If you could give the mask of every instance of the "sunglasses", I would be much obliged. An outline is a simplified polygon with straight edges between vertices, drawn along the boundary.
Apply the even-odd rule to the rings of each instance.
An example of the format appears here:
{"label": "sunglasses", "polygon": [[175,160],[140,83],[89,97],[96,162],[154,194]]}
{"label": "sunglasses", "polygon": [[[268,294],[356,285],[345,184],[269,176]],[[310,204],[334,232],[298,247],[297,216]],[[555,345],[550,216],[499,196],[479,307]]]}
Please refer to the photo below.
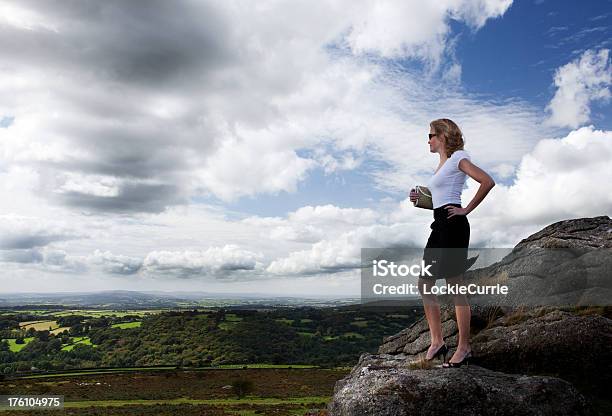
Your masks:
{"label": "sunglasses", "polygon": [[432,133],[428,134],[429,138],[429,140],[433,137],[437,135],[435,134],[430,134]]}

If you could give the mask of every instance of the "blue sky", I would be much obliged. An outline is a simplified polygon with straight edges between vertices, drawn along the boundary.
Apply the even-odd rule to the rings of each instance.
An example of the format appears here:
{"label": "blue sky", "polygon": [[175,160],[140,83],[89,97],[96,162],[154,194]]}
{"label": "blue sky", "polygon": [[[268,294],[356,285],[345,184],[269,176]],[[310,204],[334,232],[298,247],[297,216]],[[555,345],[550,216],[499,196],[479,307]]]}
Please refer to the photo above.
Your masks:
{"label": "blue sky", "polygon": [[[0,206],[0,286],[22,291],[127,289],[265,292],[284,295],[311,294],[359,295],[359,249],[392,245],[423,246],[427,238],[432,213],[415,209],[406,197],[411,186],[426,183],[440,160],[426,146],[430,120],[443,117],[454,119],[462,129],[471,160],[494,177],[497,186],[469,216],[472,229],[470,245],[484,247],[509,247],[554,221],[612,213],[612,198],[600,191],[612,182],[611,50],[612,2],[476,0],[431,2],[322,0],[315,9],[310,1],[151,1],[145,11],[133,2],[84,0],[75,5],[34,0],[21,2],[0,1],[0,190],[3,202]],[[479,185],[470,178],[461,200],[465,206],[473,197]]]}
{"label": "blue sky", "polygon": [[[490,22],[476,33],[472,33],[460,23],[453,22],[451,26],[461,37],[457,47],[457,54],[462,66],[462,82],[466,90],[489,95],[495,99],[511,99],[520,98],[544,107],[553,96],[552,79],[556,69],[590,48],[609,48],[612,42],[612,1],[592,1],[580,2],[561,0],[557,1],[515,1],[503,17]],[[600,114],[610,110],[609,103],[594,114],[594,120],[610,123]],[[609,128],[609,124],[600,127]]]}

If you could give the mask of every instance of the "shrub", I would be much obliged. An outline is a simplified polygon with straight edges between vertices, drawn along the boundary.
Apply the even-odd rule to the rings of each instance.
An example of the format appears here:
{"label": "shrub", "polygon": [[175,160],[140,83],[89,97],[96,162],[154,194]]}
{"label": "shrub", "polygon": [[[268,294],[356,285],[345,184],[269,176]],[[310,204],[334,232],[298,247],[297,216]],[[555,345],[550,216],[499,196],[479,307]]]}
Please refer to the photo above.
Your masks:
{"label": "shrub", "polygon": [[231,382],[231,385],[234,392],[239,399],[243,397],[254,390],[254,384],[252,380],[246,379],[236,379]]}

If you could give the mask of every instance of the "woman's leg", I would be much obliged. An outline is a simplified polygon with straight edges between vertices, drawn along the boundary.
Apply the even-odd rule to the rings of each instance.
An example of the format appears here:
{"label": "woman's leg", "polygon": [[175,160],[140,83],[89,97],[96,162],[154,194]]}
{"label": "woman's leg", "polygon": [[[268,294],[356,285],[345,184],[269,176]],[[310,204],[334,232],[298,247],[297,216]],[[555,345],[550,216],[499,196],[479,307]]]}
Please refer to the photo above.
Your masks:
{"label": "woman's leg", "polygon": [[[469,245],[470,229],[469,222],[465,216],[457,216],[449,219],[447,224],[440,238],[443,249],[442,261],[445,272],[454,277],[446,279],[446,283],[451,286],[458,285],[463,285],[463,272],[457,271],[464,268]],[[470,342],[470,330],[471,312],[469,302],[467,296],[463,294],[454,294],[453,299],[455,307],[455,312],[459,336],[458,339],[457,349],[448,362],[452,363],[460,362],[471,351]],[[444,273],[441,275],[448,275]]]}
{"label": "woman's leg", "polygon": [[[456,317],[459,336],[457,348],[454,354],[448,362],[460,362],[466,354],[471,351],[470,342],[470,332],[471,310],[467,296],[463,294],[452,295],[455,306]],[[463,285],[463,274],[452,278],[446,279],[448,285]]]}
{"label": "woman's leg", "polygon": [[426,279],[419,278],[418,285],[419,291],[422,296],[425,314],[430,331],[431,344],[427,352],[426,357],[427,359],[431,359],[433,355],[444,343],[441,330],[440,307],[436,294],[425,293],[427,288],[435,285],[435,281],[429,281]]}

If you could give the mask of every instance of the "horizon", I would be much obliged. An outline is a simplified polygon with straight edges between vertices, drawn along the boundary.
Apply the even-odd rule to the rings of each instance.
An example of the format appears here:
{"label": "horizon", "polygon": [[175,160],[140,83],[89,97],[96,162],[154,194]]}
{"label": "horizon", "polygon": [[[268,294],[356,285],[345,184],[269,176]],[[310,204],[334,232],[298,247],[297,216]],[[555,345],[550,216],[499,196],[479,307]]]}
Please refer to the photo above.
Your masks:
{"label": "horizon", "polygon": [[111,293],[118,292],[149,294],[174,294],[178,295],[184,293],[192,293],[196,296],[216,295],[220,296],[251,297],[255,298],[259,297],[284,298],[296,298],[329,299],[357,299],[353,296],[339,297],[335,295],[315,294],[306,294],[302,295],[294,294],[286,294],[288,295],[269,293],[260,293],[248,292],[244,293],[238,292],[202,292],[198,291],[194,292],[174,291],[149,290],[145,291],[129,290],[117,289],[119,290],[107,289],[109,290],[89,291],[78,291],[44,292],[0,292],[0,296],[15,295],[66,295]]}

